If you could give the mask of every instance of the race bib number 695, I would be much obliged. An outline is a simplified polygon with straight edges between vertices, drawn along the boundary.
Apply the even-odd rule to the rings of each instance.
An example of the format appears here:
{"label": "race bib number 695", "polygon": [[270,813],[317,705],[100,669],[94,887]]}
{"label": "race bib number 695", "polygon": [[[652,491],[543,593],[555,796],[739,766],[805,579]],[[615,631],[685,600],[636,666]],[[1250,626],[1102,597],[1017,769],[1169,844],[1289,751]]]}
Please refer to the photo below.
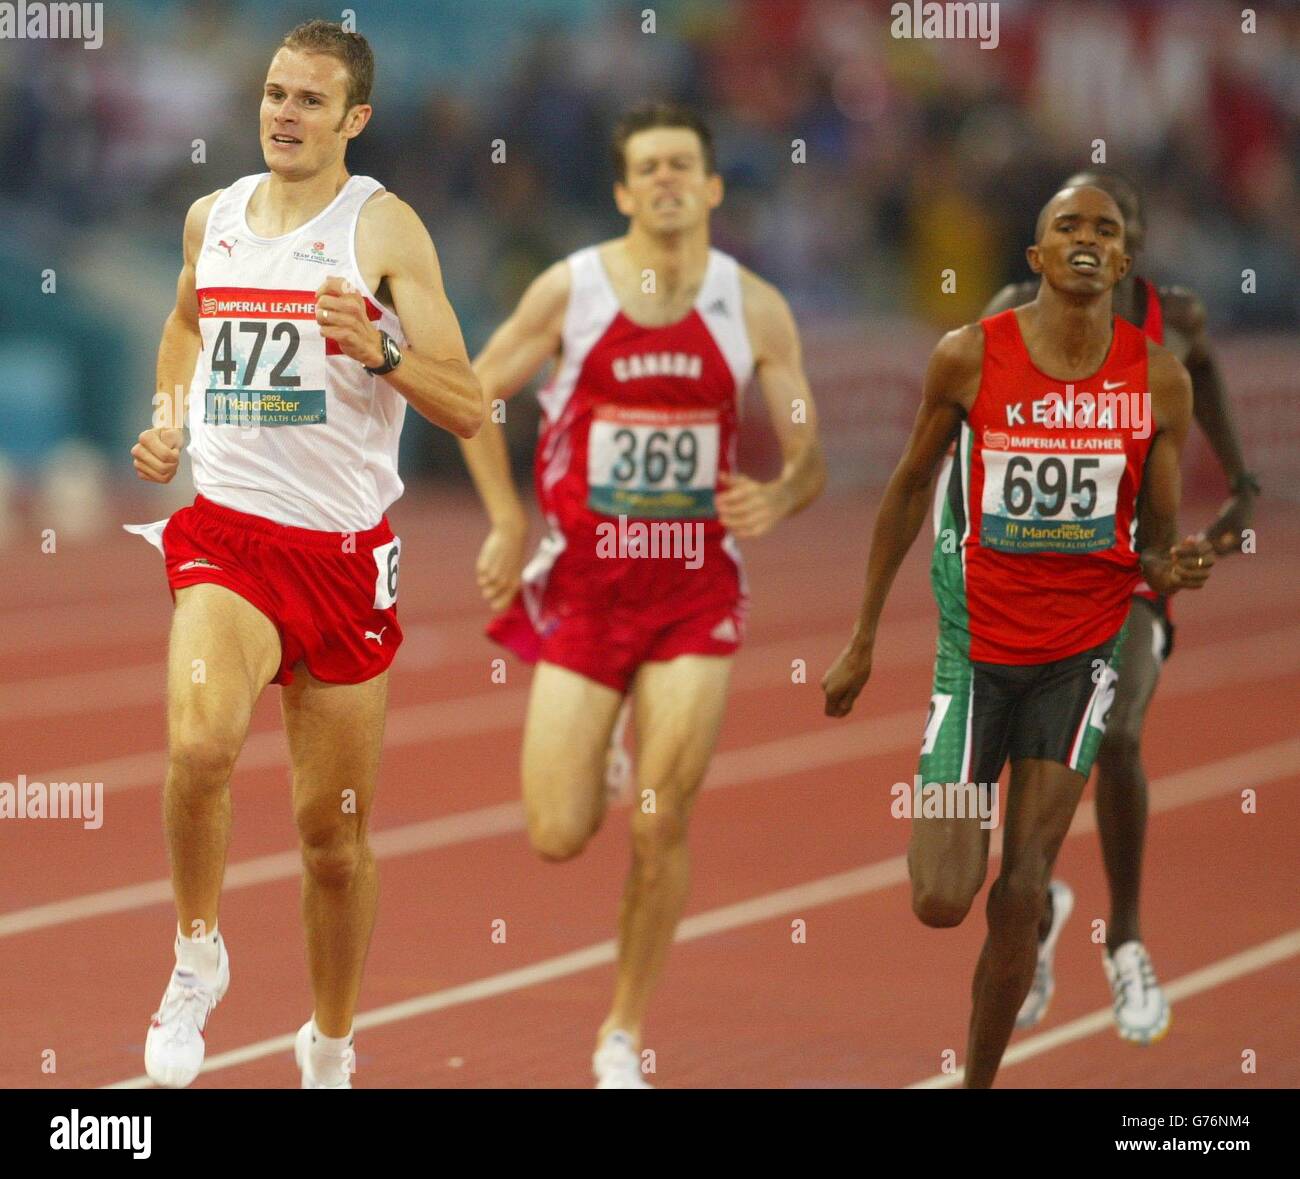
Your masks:
{"label": "race bib number 695", "polygon": [[695,518],[715,516],[714,498],[718,469],[720,427],[717,409],[664,410],[600,405],[594,412],[588,439],[589,508],[604,515],[649,518]]}
{"label": "race bib number 695", "polygon": [[982,453],[984,472],[980,545],[986,548],[1017,553],[1078,553],[1102,551],[1115,544],[1116,509],[1119,484],[1127,462],[1123,452],[1093,453],[1043,453],[984,449]]}

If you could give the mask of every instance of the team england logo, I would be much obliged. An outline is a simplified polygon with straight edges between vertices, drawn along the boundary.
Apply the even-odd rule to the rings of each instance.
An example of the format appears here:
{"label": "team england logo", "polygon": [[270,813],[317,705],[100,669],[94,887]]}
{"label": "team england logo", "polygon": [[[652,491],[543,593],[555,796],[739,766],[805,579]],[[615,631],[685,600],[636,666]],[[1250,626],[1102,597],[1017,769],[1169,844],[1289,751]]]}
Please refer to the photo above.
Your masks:
{"label": "team england logo", "polygon": [[340,260],[336,257],[329,257],[326,253],[326,244],[322,241],[314,241],[309,243],[304,243],[302,247],[294,251],[293,256],[295,260],[310,262],[326,265],[336,265]]}

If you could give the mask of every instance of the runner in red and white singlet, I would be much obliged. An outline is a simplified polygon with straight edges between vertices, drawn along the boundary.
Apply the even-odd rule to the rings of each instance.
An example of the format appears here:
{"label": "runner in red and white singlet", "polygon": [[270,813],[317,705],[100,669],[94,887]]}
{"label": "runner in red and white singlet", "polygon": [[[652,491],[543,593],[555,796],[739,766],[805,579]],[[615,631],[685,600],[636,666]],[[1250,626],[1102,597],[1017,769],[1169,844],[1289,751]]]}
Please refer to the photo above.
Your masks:
{"label": "runner in red and white singlet", "polygon": [[715,511],[715,494],[735,470],[739,401],[753,370],[739,265],[727,255],[710,249],[698,295],[684,317],[665,326],[643,326],[623,312],[597,247],[579,251],[567,260],[570,288],[562,335],[562,363],[539,397],[545,418],[536,458],[536,494],[550,531],[523,576],[522,594],[489,632],[530,662],[541,658],[625,693],[639,665],[688,653],[727,655],[737,650],[744,630],[745,596],[738,547]]}
{"label": "runner in red and white singlet", "polygon": [[177,916],[174,969],[145,1039],[145,1071],[161,1087],[186,1087],[203,1067],[206,1020],[229,986],[231,964],[217,914],[230,829],[229,778],[265,685],[280,683],[304,870],[303,907],[315,1010],[294,1041],[303,1088],[349,1088],[355,1059],[350,1032],[375,911],[376,875],[365,832],[376,785],[387,695],[387,671],[402,637],[396,614],[399,544],[383,513],[403,489],[397,470],[398,443],[407,402],[436,425],[468,438],[483,420],[483,397],[442,285],[434,247],[415,212],[372,179],[347,174],[344,150],[369,122],[373,58],[365,38],[325,21],[313,21],[292,30],[274,57],[263,90],[259,135],[268,170],[195,202],[185,222],[183,267],[159,351],[155,427],[142,433],[132,453],[139,477],[164,484],[174,476],[187,423],[198,498],[166,521],[131,528],[162,548],[175,604],[168,659],[168,759],[164,806]]}
{"label": "runner in red and white singlet", "polygon": [[[1097,758],[1097,818],[1111,900],[1103,964],[1112,992],[1114,1017],[1121,1038],[1146,1045],[1163,1036],[1170,1023],[1170,1006],[1157,978],[1140,929],[1139,899],[1147,813],[1147,781],[1140,754],[1143,723],[1164,663],[1174,647],[1170,599],[1139,580],[1129,614],[1113,702]],[[1242,530],[1250,524],[1258,482],[1245,469],[1227,394],[1205,328],[1205,308],[1195,294],[1181,287],[1161,288],[1131,271],[1115,286],[1112,309],[1183,362],[1191,377],[1194,415],[1221,467],[1232,495],[1205,531],[1221,557],[1242,547]],[[1065,882],[1052,882],[1048,911],[1042,925],[1038,969],[1016,1026],[1034,1027],[1045,1015],[1054,985],[1052,959],[1055,942],[1073,899]],[[1125,217],[1127,247],[1136,264],[1144,242],[1145,226],[1139,192],[1123,177],[1104,170],[1074,174],[1064,185],[1094,184],[1111,194]],[[987,305],[985,317],[1033,301],[1038,283],[1028,282],[1007,286]]]}
{"label": "runner in red and white singlet", "polygon": [[[758,537],[818,495],[824,478],[813,409],[792,316],[776,290],[709,245],[709,214],[722,198],[709,131],[690,111],[664,106],[634,110],[615,132],[616,204],[630,222],[627,236],[574,254],[539,276],[474,365],[493,406],[521,390],[549,359],[555,372],[539,396],[544,417],[536,464],[536,486],[547,529],[537,554],[521,575],[527,524],[512,483],[502,432],[492,424],[462,449],[493,525],[477,565],[480,586],[497,612],[490,634],[536,664],[522,752],[523,793],[531,842],[544,859],[563,860],[576,855],[601,823],[606,803],[606,756],[626,698],[635,719],[637,804],[632,811],[633,859],[620,922],[618,973],[612,1007],[598,1033],[593,1066],[598,1088],[648,1088],[639,1053],[642,1021],[684,905],[688,878],[686,830],[693,801],[716,744],[734,653],[742,638],[746,596],[735,537]],[[754,373],[786,460],[779,479],[759,484],[735,469],[739,399]]]}
{"label": "runner in red and white singlet", "polygon": [[[1215,557],[1210,543],[1192,536],[1175,546],[1179,456],[1191,412],[1190,381],[1178,361],[1112,312],[1112,289],[1129,269],[1122,212],[1103,189],[1080,185],[1060,191],[1041,213],[1028,263],[1042,281],[1033,303],[952,332],[935,348],[913,434],[884,495],[873,536],[864,601],[854,637],[824,678],[827,715],[846,716],[870,674],[876,630],[889,588],[924,519],[932,479],[955,435],[957,455],[939,495],[932,581],[941,616],[934,685],[922,743],[908,859],[914,911],[927,926],[958,925],[984,883],[990,827],[1005,815],[1001,868],[987,906],[989,933],[976,971],[965,1077],[967,1087],[991,1086],[1022,1002],[1030,989],[1052,865],[1072,818],[1105,727],[1115,676],[1115,654],[1140,570],[1161,593],[1204,585]],[[999,776],[1009,760],[1011,781],[1002,807]],[[1142,538],[1136,543],[1138,490],[1143,493]]]}

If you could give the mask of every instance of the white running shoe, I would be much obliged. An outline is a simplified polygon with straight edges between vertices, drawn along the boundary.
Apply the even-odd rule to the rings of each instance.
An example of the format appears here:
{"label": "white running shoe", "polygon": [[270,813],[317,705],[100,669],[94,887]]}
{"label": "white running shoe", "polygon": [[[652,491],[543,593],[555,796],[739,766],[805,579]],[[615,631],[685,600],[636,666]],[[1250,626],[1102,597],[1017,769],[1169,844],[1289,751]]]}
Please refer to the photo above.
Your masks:
{"label": "white running shoe", "polygon": [[355,1069],[355,1054],[351,1046],[347,1049],[342,1060],[342,1083],[325,1083],[317,1078],[312,1068],[312,1028],[313,1020],[309,1019],[298,1031],[295,1041],[295,1060],[301,1070],[302,1078],[301,1089],[352,1089],[351,1077]]}
{"label": "white running shoe", "polygon": [[156,1013],[152,1016],[145,1047],[145,1063],[147,1074],[159,1087],[184,1088],[192,1083],[200,1071],[205,1055],[205,1028],[210,1013],[225,994],[230,982],[229,960],[224,938],[218,940],[218,977],[214,984],[207,983],[194,971],[177,965],[174,969]]}
{"label": "white running shoe", "polygon": [[1074,894],[1068,885],[1061,881],[1052,881],[1049,886],[1052,903],[1052,919],[1047,936],[1039,942],[1034,978],[1029,991],[1017,1016],[1015,1026],[1022,1030],[1035,1026],[1044,1018],[1054,993],[1054,978],[1053,963],[1055,946],[1062,928],[1074,908]]}
{"label": "white running shoe", "polygon": [[646,1081],[641,1069],[640,1058],[634,1047],[632,1038],[624,1031],[616,1030],[607,1034],[594,1054],[592,1059],[593,1073],[596,1079],[595,1089],[645,1089],[654,1088]]}
{"label": "white running shoe", "polygon": [[1113,955],[1106,951],[1103,956],[1103,966],[1112,991],[1114,1016],[1121,1039],[1142,1045],[1150,1045],[1164,1036],[1171,1023],[1171,1008],[1158,982],[1149,955],[1140,941],[1130,940],[1116,949]]}

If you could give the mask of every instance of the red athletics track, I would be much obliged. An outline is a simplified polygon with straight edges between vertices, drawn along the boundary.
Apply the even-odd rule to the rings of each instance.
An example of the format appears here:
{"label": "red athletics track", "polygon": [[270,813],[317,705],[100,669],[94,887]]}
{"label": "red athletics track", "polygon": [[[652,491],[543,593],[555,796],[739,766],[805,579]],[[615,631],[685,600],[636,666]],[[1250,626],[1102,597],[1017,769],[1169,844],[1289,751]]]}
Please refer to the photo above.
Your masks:
{"label": "red athletics track", "polygon": [[[873,681],[849,721],[826,721],[816,683],[846,635],[858,599],[873,501],[840,492],[745,550],[755,599],[750,634],[737,663],[729,718],[693,827],[694,880],[688,915],[645,1033],[662,1086],[903,1086],[940,1078],[944,1050],[963,1054],[970,979],[983,931],[982,899],[958,931],[927,931],[910,914],[903,859],[908,825],[890,817],[891,784],[911,780],[928,694],[935,625],[921,543],[901,574],[887,613]],[[359,1086],[586,1086],[592,1036],[608,1002],[616,911],[627,859],[626,814],[616,808],[582,858],[563,867],[539,863],[527,846],[517,807],[517,757],[528,671],[511,661],[508,683],[494,686],[471,567],[483,526],[468,498],[410,494],[391,515],[403,539],[402,614],[409,638],[393,674],[387,745],[373,829],[381,876],[380,912],[360,1003]],[[1013,1040],[1001,1086],[1299,1086],[1300,908],[1293,834],[1299,827],[1300,606],[1287,560],[1300,539],[1300,508],[1270,504],[1258,524],[1260,554],[1226,561],[1205,594],[1177,601],[1178,646],[1148,720],[1147,759],[1153,794],[1144,913],[1147,942],[1176,1006],[1170,1036],[1148,1051],[1119,1042],[1103,1013],[1109,1000],[1089,922],[1105,915],[1105,889],[1090,803],[1082,808],[1060,862],[1080,901],[1058,949],[1058,995],[1042,1026]],[[93,832],[72,821],[0,822],[5,888],[0,921],[0,1086],[99,1086],[140,1077],[143,1035],[170,968],[172,923],[159,800],[163,768],[163,658],[169,607],[159,555],[125,533],[95,546],[42,555],[36,540],[8,553],[0,600],[0,780],[104,780],[105,823]],[[234,781],[235,831],[220,922],[232,951],[233,986],[209,1026],[207,1086],[294,1086],[298,1080],[287,1042],[311,1008],[298,913],[298,875],[275,690],[264,698]],[[1258,814],[1241,813],[1243,788],[1257,791]],[[794,659],[807,660],[807,684],[790,682]],[[1208,520],[1210,503],[1187,508],[1188,522]],[[135,499],[124,520],[157,516]],[[506,921],[505,945],[490,938],[495,919]],[[806,922],[806,943],[791,940],[794,920]],[[42,1072],[43,1050],[54,1049],[55,1073]],[[1248,1048],[1258,1071],[1241,1071]]]}

